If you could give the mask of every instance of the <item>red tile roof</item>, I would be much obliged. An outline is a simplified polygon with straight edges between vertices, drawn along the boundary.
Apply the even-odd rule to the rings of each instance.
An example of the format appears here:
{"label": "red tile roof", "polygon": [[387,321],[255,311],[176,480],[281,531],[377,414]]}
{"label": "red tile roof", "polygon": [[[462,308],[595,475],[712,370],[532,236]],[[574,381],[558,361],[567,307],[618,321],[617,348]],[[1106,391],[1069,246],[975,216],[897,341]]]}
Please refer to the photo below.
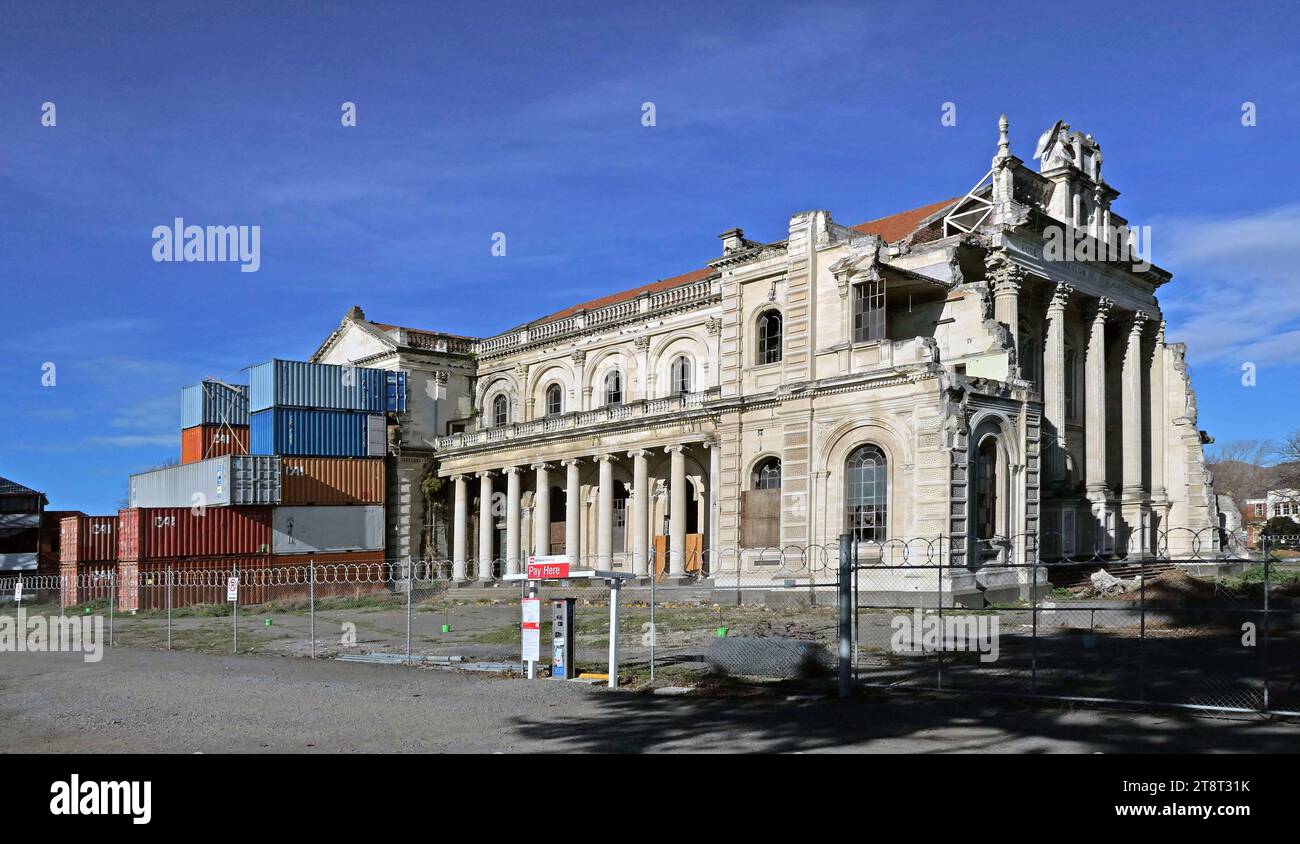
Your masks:
{"label": "red tile roof", "polygon": [[527,324],[534,325],[555,321],[573,315],[580,311],[597,309],[635,298],[644,293],[653,293],[692,283],[703,279],[715,272],[711,267],[704,267],[686,273],[578,304],[533,321]]}
{"label": "red tile roof", "polygon": [[892,243],[902,239],[913,233],[924,219],[959,201],[961,196],[895,214],[851,227],[855,231],[867,234],[879,235],[886,243]]}
{"label": "red tile roof", "polygon": [[[526,323],[531,326],[552,322],[571,316],[583,310],[592,310],[615,304],[635,298],[644,293],[654,293],[702,280],[715,272],[711,267],[703,267],[686,273],[578,304]],[[867,234],[875,234],[892,243],[902,239],[913,233],[924,219],[959,201],[957,197],[895,214],[851,227],[855,231]],[[372,322],[371,324],[382,330],[392,330],[398,326]],[[447,332],[431,332],[456,337]],[[406,329],[418,331],[425,329]]]}

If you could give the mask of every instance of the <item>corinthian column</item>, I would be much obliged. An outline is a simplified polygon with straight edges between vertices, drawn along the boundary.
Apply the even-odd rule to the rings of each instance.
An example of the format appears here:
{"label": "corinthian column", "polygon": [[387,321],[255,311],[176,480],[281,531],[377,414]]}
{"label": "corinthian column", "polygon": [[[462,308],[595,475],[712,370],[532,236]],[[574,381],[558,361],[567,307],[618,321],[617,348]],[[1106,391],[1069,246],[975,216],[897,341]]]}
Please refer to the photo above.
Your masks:
{"label": "corinthian column", "polygon": [[533,516],[533,537],[534,555],[548,555],[550,551],[550,524],[551,520],[550,507],[549,465],[545,463],[532,464],[535,474],[535,486]]}
{"label": "corinthian column", "polygon": [[485,471],[478,474],[480,481],[479,549],[479,579],[485,581],[492,580],[494,518],[492,511],[493,483],[491,471]]}
{"label": "corinthian column", "polygon": [[1123,447],[1122,470],[1122,489],[1123,513],[1129,539],[1128,548],[1130,553],[1138,553],[1151,546],[1145,531],[1147,525],[1147,509],[1143,483],[1143,435],[1146,413],[1146,404],[1142,388],[1142,375],[1148,364],[1143,348],[1143,331],[1148,318],[1143,312],[1136,312],[1130,321],[1122,373],[1122,443]]}
{"label": "corinthian column", "polygon": [[1073,289],[1069,284],[1057,284],[1048,305],[1044,357],[1043,387],[1045,416],[1050,435],[1047,444],[1047,456],[1048,482],[1054,485],[1063,484],[1066,476],[1065,385],[1065,324],[1066,306]]}
{"label": "corinthian column", "polygon": [[452,573],[453,581],[462,582],[466,579],[468,537],[467,536],[467,486],[464,474],[453,476],[454,491]]}
{"label": "corinthian column", "polygon": [[503,470],[507,476],[507,518],[506,522],[507,540],[506,562],[508,574],[518,574],[521,570],[521,489],[519,468],[512,466]]}
{"label": "corinthian column", "polygon": [[581,517],[581,492],[578,459],[569,459],[561,462],[567,468],[566,487],[566,536],[565,551],[571,566],[577,567],[580,561],[581,549],[580,521]]}
{"label": "corinthian column", "polygon": [[596,568],[609,570],[612,566],[613,495],[613,455],[602,455],[596,458],[599,465],[599,482],[596,544],[597,548]]}
{"label": "corinthian column", "polygon": [[685,575],[685,550],[687,519],[686,511],[687,501],[687,483],[685,470],[684,445],[676,445],[664,449],[671,454],[670,464],[669,507],[669,575],[679,577]]}
{"label": "corinthian column", "polygon": [[1113,303],[1109,299],[1101,298],[1097,303],[1092,317],[1085,366],[1085,433],[1086,455],[1086,488],[1089,499],[1095,504],[1104,504],[1110,496],[1106,473],[1106,322]]}
{"label": "corinthian column", "polygon": [[1151,461],[1151,493],[1153,501],[1162,504],[1167,500],[1165,460],[1166,406],[1164,366],[1165,362],[1165,323],[1162,319],[1157,326],[1150,363],[1149,390]]}
{"label": "corinthian column", "polygon": [[1007,326],[1010,333],[1010,339],[1016,359],[1016,370],[1010,374],[1018,376],[1020,372],[1020,350],[1018,346],[1018,330],[1019,294],[1024,276],[1024,269],[1013,263],[1002,250],[989,253],[985,260],[986,276],[993,293],[994,320]]}
{"label": "corinthian column", "polygon": [[647,451],[641,448],[627,453],[633,460],[633,483],[631,500],[628,505],[631,516],[632,556],[632,573],[639,577],[646,576],[648,569],[648,512],[646,504],[648,499],[648,486]]}

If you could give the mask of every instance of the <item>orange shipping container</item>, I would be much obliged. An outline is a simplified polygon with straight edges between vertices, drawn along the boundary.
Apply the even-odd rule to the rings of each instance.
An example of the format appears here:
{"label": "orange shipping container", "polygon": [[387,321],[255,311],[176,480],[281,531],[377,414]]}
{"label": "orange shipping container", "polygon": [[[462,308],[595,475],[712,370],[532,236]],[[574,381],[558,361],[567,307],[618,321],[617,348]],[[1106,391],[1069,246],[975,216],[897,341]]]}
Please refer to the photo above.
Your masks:
{"label": "orange shipping container", "polygon": [[187,464],[210,458],[224,456],[230,454],[249,454],[250,435],[248,426],[213,425],[199,425],[182,430],[181,464]]}
{"label": "orange shipping container", "polygon": [[384,504],[386,475],[384,459],[321,457],[286,457],[281,457],[281,505],[296,505]]}

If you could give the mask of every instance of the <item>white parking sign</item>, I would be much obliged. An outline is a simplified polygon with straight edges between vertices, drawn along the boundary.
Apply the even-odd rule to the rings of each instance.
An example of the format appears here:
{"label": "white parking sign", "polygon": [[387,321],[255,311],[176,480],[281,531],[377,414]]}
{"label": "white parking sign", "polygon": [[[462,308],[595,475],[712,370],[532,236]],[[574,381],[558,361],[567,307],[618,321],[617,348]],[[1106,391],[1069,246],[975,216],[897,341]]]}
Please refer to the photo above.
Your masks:
{"label": "white parking sign", "polygon": [[227,585],[227,601],[237,601],[238,597],[239,578],[233,576],[228,578]]}

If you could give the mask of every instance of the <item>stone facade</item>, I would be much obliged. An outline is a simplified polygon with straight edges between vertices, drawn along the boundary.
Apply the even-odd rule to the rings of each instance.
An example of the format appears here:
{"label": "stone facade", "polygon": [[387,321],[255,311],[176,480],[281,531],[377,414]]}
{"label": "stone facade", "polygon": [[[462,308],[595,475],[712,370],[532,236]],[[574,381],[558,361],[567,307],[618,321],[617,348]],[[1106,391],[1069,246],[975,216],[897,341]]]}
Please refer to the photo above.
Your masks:
{"label": "stone facade", "polygon": [[[837,224],[826,210],[795,213],[783,240],[758,244],[737,228],[722,234],[722,256],[697,270],[554,314],[489,338],[471,338],[369,322],[353,308],[312,359],[410,370],[412,397],[392,453],[389,555],[449,559],[458,580],[517,572],[529,553],[567,554],[576,561],[643,574],[656,567],[671,575],[704,574],[726,554],[756,574],[791,548],[832,545],[849,530],[874,554],[897,560],[918,548],[957,564],[1089,553],[1175,551],[1216,522],[1183,346],[1166,343],[1157,292],[1172,276],[1138,259],[1136,237],[1110,206],[1119,193],[1102,178],[1100,145],[1059,122],[1039,140],[1037,173],[1012,154],[1005,117],[990,172],[966,195],[853,227]],[[444,480],[431,486],[444,523],[431,530],[422,485],[429,476]],[[1082,247],[1063,259],[1054,248],[1064,234]]]}

